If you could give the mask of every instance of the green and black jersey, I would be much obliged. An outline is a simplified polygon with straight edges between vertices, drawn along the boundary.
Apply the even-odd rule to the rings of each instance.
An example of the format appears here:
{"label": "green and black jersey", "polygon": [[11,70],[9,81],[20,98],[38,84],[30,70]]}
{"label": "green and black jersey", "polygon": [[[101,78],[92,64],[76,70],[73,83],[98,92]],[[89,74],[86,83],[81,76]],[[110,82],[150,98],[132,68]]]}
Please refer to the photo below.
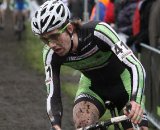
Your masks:
{"label": "green and black jersey", "polygon": [[[52,49],[50,49],[46,44],[43,51],[43,57],[45,66],[46,78],[46,83],[48,92],[47,105],[47,111],[49,116],[52,123],[60,123],[60,120],[62,111],[62,107],[60,91],[60,69],[61,65],[65,65],[73,68],[82,72],[80,83],[80,87],[81,86],[89,87],[95,94],[99,95],[105,91],[105,87],[107,91],[118,83],[119,83],[121,79],[124,86],[125,90],[129,96],[129,100],[133,100],[141,104],[144,89],[144,85],[145,73],[144,68],[132,52],[120,39],[113,29],[107,24],[103,22],[90,22],[83,25],[78,32],[78,48],[76,53],[71,53],[66,56],[62,57],[58,56]],[[116,88],[115,86],[112,95],[119,92],[118,84]],[[79,89],[77,96],[81,93]],[[129,79],[125,78],[129,76]]]}

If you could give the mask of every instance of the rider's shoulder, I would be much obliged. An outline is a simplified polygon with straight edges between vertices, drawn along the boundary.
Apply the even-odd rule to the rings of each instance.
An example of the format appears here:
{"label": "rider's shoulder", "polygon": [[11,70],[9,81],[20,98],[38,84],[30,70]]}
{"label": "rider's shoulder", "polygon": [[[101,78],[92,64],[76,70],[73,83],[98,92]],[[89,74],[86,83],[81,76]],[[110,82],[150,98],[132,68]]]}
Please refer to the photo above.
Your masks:
{"label": "rider's shoulder", "polygon": [[81,27],[81,31],[84,31],[89,29],[90,30],[94,30],[96,26],[98,23],[97,21],[91,21],[87,22],[83,22],[83,23]]}
{"label": "rider's shoulder", "polygon": [[85,28],[96,28],[98,24],[99,27],[100,26],[109,27],[109,26],[106,22],[100,21],[91,21],[87,22],[84,22],[82,27]]}

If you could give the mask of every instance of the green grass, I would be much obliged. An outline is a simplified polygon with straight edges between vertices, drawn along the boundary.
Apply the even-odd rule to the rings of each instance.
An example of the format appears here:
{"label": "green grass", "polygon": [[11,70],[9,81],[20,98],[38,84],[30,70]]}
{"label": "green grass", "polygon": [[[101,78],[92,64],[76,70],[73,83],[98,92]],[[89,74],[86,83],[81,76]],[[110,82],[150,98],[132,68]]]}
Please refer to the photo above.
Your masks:
{"label": "green grass", "polygon": [[67,93],[67,95],[71,98],[69,99],[74,100],[74,96],[75,97],[78,86],[78,84],[71,83],[63,82],[62,84],[62,88],[65,93]]}
{"label": "green grass", "polygon": [[24,54],[25,58],[27,61],[29,66],[34,69],[40,73],[43,73],[43,67],[44,69],[43,64],[42,53],[43,43],[36,37],[38,36],[33,35],[32,31],[31,30],[29,22],[27,25],[26,34],[26,43],[24,45]]}

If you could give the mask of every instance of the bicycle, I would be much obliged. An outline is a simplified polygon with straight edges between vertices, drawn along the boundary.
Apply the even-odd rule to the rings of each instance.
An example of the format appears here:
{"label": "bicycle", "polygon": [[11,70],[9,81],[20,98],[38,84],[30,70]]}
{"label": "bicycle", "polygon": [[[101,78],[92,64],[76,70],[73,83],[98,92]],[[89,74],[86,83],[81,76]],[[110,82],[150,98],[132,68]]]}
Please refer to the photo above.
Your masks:
{"label": "bicycle", "polygon": [[[106,109],[109,109],[111,114],[111,118],[107,120],[103,121],[100,121],[94,124],[87,126],[83,128],[79,128],[75,130],[100,130],[98,129],[103,130],[108,130],[108,128],[112,125],[114,126],[114,130],[121,130],[119,124],[121,122],[127,120],[129,121],[130,119],[125,115],[120,116],[116,116],[115,108],[114,104],[110,101],[106,101],[105,103],[106,107]],[[131,107],[131,105],[129,104],[126,105],[126,110],[129,111],[130,111]],[[135,130],[139,130],[139,129],[138,125],[136,125],[132,124],[134,129]]]}

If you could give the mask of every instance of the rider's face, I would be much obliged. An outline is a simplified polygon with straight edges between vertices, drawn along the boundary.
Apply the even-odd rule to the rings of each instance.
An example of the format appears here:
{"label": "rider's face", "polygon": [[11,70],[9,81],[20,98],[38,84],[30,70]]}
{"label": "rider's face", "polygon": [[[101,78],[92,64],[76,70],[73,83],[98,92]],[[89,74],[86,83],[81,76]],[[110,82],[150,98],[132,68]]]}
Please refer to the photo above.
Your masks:
{"label": "rider's face", "polygon": [[71,44],[69,43],[71,42],[70,37],[66,30],[66,27],[60,30],[56,29],[58,30],[54,30],[45,34],[41,36],[41,40],[46,44],[52,49],[54,50],[54,52],[60,56],[64,56],[65,55],[69,52]]}

